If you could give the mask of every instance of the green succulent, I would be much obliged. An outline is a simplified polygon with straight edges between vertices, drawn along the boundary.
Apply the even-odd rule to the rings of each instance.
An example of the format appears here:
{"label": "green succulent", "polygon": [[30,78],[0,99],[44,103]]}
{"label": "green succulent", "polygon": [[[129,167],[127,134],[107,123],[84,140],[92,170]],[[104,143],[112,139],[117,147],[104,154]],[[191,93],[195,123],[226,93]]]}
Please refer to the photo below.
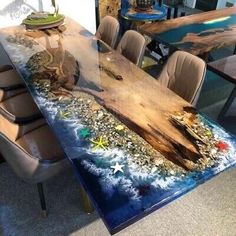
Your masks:
{"label": "green succulent", "polygon": [[55,0],[51,0],[51,3],[55,10],[54,11],[54,16],[57,16],[59,11],[59,7],[60,6],[56,5],[56,1]]}

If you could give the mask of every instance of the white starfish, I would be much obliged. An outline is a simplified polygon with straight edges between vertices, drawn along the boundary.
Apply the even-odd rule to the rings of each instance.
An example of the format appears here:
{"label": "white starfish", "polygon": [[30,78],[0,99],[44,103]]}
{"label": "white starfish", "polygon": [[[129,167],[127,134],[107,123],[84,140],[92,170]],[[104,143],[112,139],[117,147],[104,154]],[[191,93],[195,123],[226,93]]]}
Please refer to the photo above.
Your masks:
{"label": "white starfish", "polygon": [[117,161],[116,163],[113,167],[112,165],[111,168],[114,169],[114,174],[119,171],[123,173],[124,172],[122,168],[124,167],[124,165],[120,165]]}

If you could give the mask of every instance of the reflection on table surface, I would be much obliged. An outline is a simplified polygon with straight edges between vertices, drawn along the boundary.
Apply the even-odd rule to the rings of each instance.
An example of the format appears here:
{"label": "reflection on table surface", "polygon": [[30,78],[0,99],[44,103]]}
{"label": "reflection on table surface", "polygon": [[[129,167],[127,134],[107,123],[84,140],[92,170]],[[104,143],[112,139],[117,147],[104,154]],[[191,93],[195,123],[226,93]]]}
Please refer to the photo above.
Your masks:
{"label": "reflection on table surface", "polygon": [[78,24],[67,17],[65,27],[59,31],[55,29],[44,31],[25,31],[23,26],[8,28],[0,30],[0,41],[27,85],[30,92],[61,144],[67,156],[73,165],[76,174],[84,186],[111,233],[118,231],[156,209],[164,205],[220,172],[235,164],[235,138],[205,116],[200,114],[185,101],[166,88],[160,86],[158,82],[133,64],[100,41]]}
{"label": "reflection on table surface", "polygon": [[156,22],[144,25],[138,28],[142,33],[146,34],[153,38],[157,40],[168,44],[174,46],[179,49],[189,52],[195,55],[198,55],[209,52],[214,49],[215,49],[236,43],[236,7],[228,8],[201,13],[161,22]]}

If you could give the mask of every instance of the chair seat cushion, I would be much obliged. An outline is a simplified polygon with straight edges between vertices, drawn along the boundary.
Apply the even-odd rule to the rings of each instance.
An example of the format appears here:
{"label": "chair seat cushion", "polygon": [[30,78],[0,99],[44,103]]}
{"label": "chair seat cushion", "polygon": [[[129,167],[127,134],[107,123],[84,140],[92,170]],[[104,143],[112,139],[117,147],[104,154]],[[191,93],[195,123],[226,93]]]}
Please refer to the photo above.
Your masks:
{"label": "chair seat cushion", "polygon": [[18,74],[15,69],[11,69],[6,71],[0,72],[0,89],[7,90],[15,89],[24,86],[24,82],[23,81]]}
{"label": "chair seat cushion", "polygon": [[2,72],[13,69],[13,66],[8,64],[4,64],[6,65],[0,65],[0,72]]}
{"label": "chair seat cushion", "polygon": [[1,102],[0,105],[0,113],[10,121],[14,123],[23,124],[34,120],[42,116],[37,106],[28,92],[26,92],[10,98]]}
{"label": "chair seat cushion", "polygon": [[55,136],[47,124],[46,124],[42,126],[29,132],[17,140],[16,143],[28,153],[32,156],[42,161],[57,161],[62,160],[65,156],[65,155],[57,140]]}
{"label": "chair seat cushion", "polygon": [[23,88],[19,88],[11,90],[7,90],[7,91],[0,89],[0,102],[4,101],[5,100],[20,94],[27,92],[27,89],[22,87]]}

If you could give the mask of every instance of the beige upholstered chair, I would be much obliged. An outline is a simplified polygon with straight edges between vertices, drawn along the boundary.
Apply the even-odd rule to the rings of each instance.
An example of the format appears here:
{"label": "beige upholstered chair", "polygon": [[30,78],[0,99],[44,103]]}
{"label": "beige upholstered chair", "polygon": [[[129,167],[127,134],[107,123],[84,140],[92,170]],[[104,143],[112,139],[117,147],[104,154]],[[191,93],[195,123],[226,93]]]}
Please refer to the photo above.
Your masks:
{"label": "beige upholstered chair", "polygon": [[0,114],[1,114],[11,121],[17,123],[25,123],[30,122],[42,116],[38,108],[34,102],[30,94],[27,92],[23,81],[18,74],[12,67],[11,65],[0,66]]}
{"label": "beige upholstered chair", "polygon": [[15,70],[9,64],[4,66],[0,66],[0,151],[1,155],[7,162],[18,176],[27,182],[32,183],[37,183],[40,199],[42,211],[42,215],[46,216],[46,206],[42,183],[49,178],[57,174],[68,166],[68,162],[64,157],[64,153],[50,129],[43,119],[36,119],[42,116],[40,112],[29,93],[27,93],[23,82]]}
{"label": "beige upholstered chair", "polygon": [[20,124],[22,124],[33,121],[41,117],[42,117],[41,113],[31,96],[28,92],[27,92],[17,95],[5,100],[0,103],[0,114],[1,114],[5,117],[12,122]]}
{"label": "beige upholstered chair", "polygon": [[161,73],[158,79],[161,85],[167,87],[173,91],[187,101],[193,105],[196,105],[200,92],[204,79],[206,71],[206,66],[204,61],[198,57],[183,51],[176,51],[168,60]]}
{"label": "beige upholstered chair", "polygon": [[116,43],[119,32],[119,28],[120,28],[118,20],[110,16],[105,16],[101,21],[101,22],[95,34],[97,38],[101,40],[107,44],[113,49]]}
{"label": "beige upholstered chair", "polygon": [[46,216],[46,206],[42,183],[43,182],[59,173],[61,171],[68,167],[68,162],[58,142],[48,126],[43,119],[40,119],[27,125],[21,126],[10,122],[2,116],[0,116],[0,151],[3,157],[18,176],[27,182],[37,184],[39,193],[43,217]]}
{"label": "beige upholstered chair", "polygon": [[12,67],[11,65],[3,65],[1,66],[0,67],[0,102],[6,99],[21,93],[26,92],[26,89],[23,82],[17,73]]}
{"label": "beige upholstered chair", "polygon": [[145,44],[145,39],[141,34],[136,31],[132,30],[127,30],[121,39],[118,45],[116,50],[121,54],[127,58],[129,60],[138,66],[141,66],[145,49],[146,43]]}

